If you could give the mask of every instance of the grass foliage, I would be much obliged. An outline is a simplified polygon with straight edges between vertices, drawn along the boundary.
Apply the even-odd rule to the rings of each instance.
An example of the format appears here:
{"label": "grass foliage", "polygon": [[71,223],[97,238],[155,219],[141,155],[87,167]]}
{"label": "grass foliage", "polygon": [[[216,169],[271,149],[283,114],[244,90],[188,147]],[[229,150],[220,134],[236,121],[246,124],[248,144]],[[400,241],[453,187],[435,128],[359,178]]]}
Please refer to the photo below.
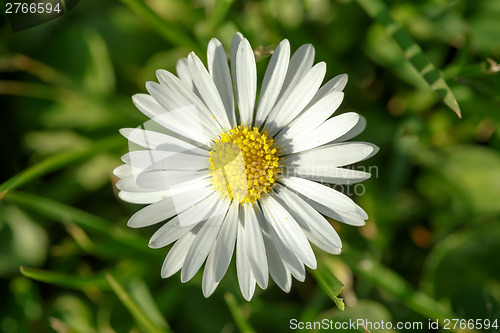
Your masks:
{"label": "grass foliage", "polygon": [[[2,154],[0,200],[0,332],[287,332],[292,318],[304,321],[368,319],[372,321],[423,322],[456,318],[500,320],[500,177],[500,76],[500,1],[436,0],[411,1],[383,0],[266,0],[262,1],[206,0],[122,0],[118,2],[83,1],[60,18],[28,30],[12,33],[6,20],[0,21],[0,150]],[[309,271],[305,283],[293,282],[292,291],[287,295],[272,283],[249,303],[240,296],[234,262],[213,296],[206,300],[201,294],[201,274],[182,285],[178,274],[164,281],[159,274],[166,251],[146,247],[155,226],[139,230],[126,228],[126,221],[140,207],[118,200],[111,172],[127,149],[127,141],[118,135],[118,128],[135,126],[147,120],[133,106],[130,95],[145,91],[145,81],[155,80],[155,69],[163,68],[174,72],[176,60],[194,50],[203,60],[209,38],[218,37],[228,49],[233,33],[241,30],[256,50],[259,75],[262,79],[270,52],[285,37],[295,49],[307,42],[316,47],[316,60],[328,63],[327,79],[344,72],[350,76],[340,112],[357,111],[367,119],[367,128],[356,140],[372,142],[380,147],[378,155],[359,165],[372,172],[372,178],[361,187],[344,188],[371,216],[366,226],[359,229],[331,221],[342,237],[345,251],[337,257],[318,252],[318,271]]]}

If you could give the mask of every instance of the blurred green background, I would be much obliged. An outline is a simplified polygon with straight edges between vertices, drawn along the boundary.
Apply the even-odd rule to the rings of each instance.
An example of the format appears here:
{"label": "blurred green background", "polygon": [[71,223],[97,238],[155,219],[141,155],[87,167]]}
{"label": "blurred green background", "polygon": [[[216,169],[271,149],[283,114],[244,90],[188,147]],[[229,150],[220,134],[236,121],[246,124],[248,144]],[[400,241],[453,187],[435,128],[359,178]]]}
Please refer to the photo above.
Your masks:
{"label": "blurred green background", "polygon": [[[307,321],[359,319],[415,322],[449,318],[500,320],[500,141],[498,127],[500,116],[500,20],[500,0],[430,0],[414,1],[382,0],[276,0],[254,1],[210,0],[86,1],[54,21],[14,34],[3,14],[0,23],[0,149],[1,153],[0,220],[0,332],[236,332],[240,331],[287,332],[291,318]],[[327,79],[344,72],[350,76],[344,101],[338,112],[355,111],[367,118],[367,128],[356,140],[368,141],[380,146],[380,152],[362,165],[372,167],[373,177],[364,183],[364,194],[354,198],[371,216],[366,226],[358,229],[332,221],[346,247],[340,256],[319,255],[319,270],[301,283],[295,281],[288,295],[271,283],[266,291],[258,289],[251,303],[242,300],[233,266],[213,296],[206,300],[201,293],[201,273],[184,285],[178,275],[163,281],[159,274],[166,251],[149,249],[146,244],[157,226],[136,230],[126,228],[127,219],[141,207],[118,201],[111,172],[127,149],[127,141],[117,133],[121,127],[135,127],[147,119],[133,107],[130,96],[145,91],[145,81],[155,79],[155,69],[175,70],[176,60],[194,49],[203,59],[209,38],[218,37],[228,50],[233,33],[240,30],[258,52],[258,68],[261,79],[271,50],[283,39],[288,38],[294,50],[306,42],[316,47],[316,61],[327,62]],[[425,76],[412,66],[397,43],[402,39],[391,30],[391,18],[399,23],[425,54],[438,69],[461,107],[462,119],[446,106],[425,80]],[[341,287],[335,277],[343,283],[344,312],[333,301]],[[433,88],[447,87],[443,80]],[[499,332],[494,327],[482,331]]]}

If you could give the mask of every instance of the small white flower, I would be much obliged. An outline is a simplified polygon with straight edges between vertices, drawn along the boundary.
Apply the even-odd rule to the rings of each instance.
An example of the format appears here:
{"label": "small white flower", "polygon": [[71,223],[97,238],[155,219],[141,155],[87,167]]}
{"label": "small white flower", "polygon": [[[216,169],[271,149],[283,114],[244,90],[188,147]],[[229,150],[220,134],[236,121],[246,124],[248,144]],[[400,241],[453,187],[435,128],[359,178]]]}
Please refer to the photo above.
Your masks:
{"label": "small white flower", "polygon": [[[189,281],[206,261],[203,276],[203,292],[206,297],[212,294],[227,271],[236,246],[236,268],[241,291],[245,299],[250,300],[254,294],[256,282],[263,290],[267,287],[269,274],[284,292],[290,291],[293,276],[301,282],[305,279],[305,265],[315,270],[317,264],[310,242],[328,253],[337,254],[341,252],[341,239],[324,216],[355,226],[363,226],[368,215],[347,196],[316,181],[334,184],[351,184],[370,178],[370,173],[341,167],[369,158],[378,150],[373,144],[358,142],[344,142],[364,130],[365,120],[353,111],[330,118],[342,101],[347,75],[338,75],[321,87],[327,69],[324,61],[314,65],[314,47],[304,44],[290,57],[290,44],[284,39],[273,53],[266,71],[256,106],[257,76],[254,54],[248,41],[238,32],[232,40],[230,70],[222,44],[215,38],[210,41],[207,54],[208,71],[194,52],[177,63],[177,77],[163,69],[156,72],[159,83],[147,82],[146,87],[149,93],[133,95],[134,104],[156,124],[147,123],[145,128],[122,129],[121,133],[131,142],[144,148],[124,154],[124,164],[113,171],[121,180],[117,183],[120,198],[131,203],[149,204],[131,217],[127,225],[136,228],[167,221],[151,238],[149,247],[160,248],[175,242],[165,259],[161,272],[163,279],[181,270],[181,282]],[[237,108],[233,98],[233,86],[237,104]]]}

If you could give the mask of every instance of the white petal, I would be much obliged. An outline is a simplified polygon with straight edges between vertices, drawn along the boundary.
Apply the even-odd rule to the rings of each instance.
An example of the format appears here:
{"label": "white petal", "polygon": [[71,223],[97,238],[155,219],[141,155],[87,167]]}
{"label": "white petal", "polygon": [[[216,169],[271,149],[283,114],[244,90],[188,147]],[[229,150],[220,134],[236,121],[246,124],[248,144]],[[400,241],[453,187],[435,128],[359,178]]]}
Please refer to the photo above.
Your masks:
{"label": "white petal", "polygon": [[[117,184],[117,188],[121,190],[129,190],[122,185],[126,182],[132,182],[143,191],[152,191],[171,190],[175,192],[176,189],[185,187],[189,185],[193,185],[197,188],[209,187],[210,183],[208,179],[208,171],[165,170],[157,171],[158,170],[151,171],[147,170],[134,177],[128,177],[119,181]],[[200,183],[206,183],[202,187]],[[196,186],[196,185],[200,184],[200,186]]]}
{"label": "white petal", "polygon": [[322,183],[336,184],[343,185],[355,184],[361,182],[370,178],[371,174],[367,172],[363,171],[357,170],[350,168],[329,167],[326,169],[322,169],[303,167],[294,167],[291,171],[287,171],[287,174],[302,178],[304,178]]}
{"label": "white petal", "polygon": [[314,234],[306,230],[304,230],[304,232],[309,241],[320,249],[328,253],[332,254],[337,255],[341,253],[341,248],[334,246],[329,243],[325,242],[324,240],[319,238]]}
{"label": "white petal", "polygon": [[241,124],[248,126],[252,124],[255,103],[257,84],[257,74],[254,54],[249,42],[244,38],[239,44],[236,56],[236,64],[235,68],[236,72],[236,79],[237,85],[235,88]]}
{"label": "white petal", "polygon": [[272,278],[279,287],[284,291],[288,293],[290,291],[292,283],[291,274],[289,270],[281,258],[269,234],[264,233],[263,237],[266,249],[269,271]]}
{"label": "white petal", "polygon": [[285,204],[293,218],[298,222],[303,229],[307,231],[313,236],[322,242],[338,249],[342,247],[341,239],[330,223],[319,213],[302,199],[297,195],[283,186],[279,186],[278,191],[277,198],[280,202]]}
{"label": "white petal", "polygon": [[330,80],[320,88],[314,97],[311,101],[309,106],[314,104],[324,97],[332,92],[342,92],[345,87],[347,83],[348,78],[347,74],[341,74],[336,76]]}
{"label": "white petal", "polygon": [[284,154],[299,152],[317,147],[330,142],[338,138],[346,133],[354,127],[358,121],[359,115],[353,112],[349,112],[344,114],[331,118],[309,133],[304,133],[303,136],[294,137],[290,143],[284,146],[282,150]]}
{"label": "white petal", "polygon": [[290,59],[290,43],[285,38],[274,51],[266,70],[261,89],[255,121],[255,126],[260,127],[269,114],[275,104],[280,92],[287,73],[288,66]]}
{"label": "white petal", "polygon": [[210,218],[216,214],[216,205],[219,199],[217,194],[214,193],[202,201],[195,204],[190,208],[180,213],[165,224],[154,233],[150,240],[149,246],[152,248],[161,248],[175,241],[180,237],[181,237],[194,228],[197,224]]}
{"label": "white petal", "polygon": [[215,244],[214,255],[215,275],[215,279],[217,282],[221,281],[227,270],[230,264],[234,249],[238,225],[239,203],[233,202],[226,216]]}
{"label": "white petal", "polygon": [[134,168],[126,164],[122,164],[114,169],[112,174],[119,178],[122,178],[130,176],[134,174]]}
{"label": "white petal", "polygon": [[182,265],[183,265],[188,252],[192,245],[201,227],[202,226],[198,225],[186,234],[178,239],[172,247],[168,253],[166,257],[162,266],[161,273],[161,278],[167,278],[171,276],[181,269]]}
{"label": "white petal", "polygon": [[226,111],[218,90],[211,76],[201,61],[196,55],[195,53],[191,52],[188,57],[188,66],[194,83],[208,108],[222,127],[226,129],[231,128]]}
{"label": "white petal", "polygon": [[[201,114],[194,105],[189,105],[182,107],[169,109],[168,111],[157,102],[154,97],[146,94],[137,94],[132,97],[134,103],[139,110],[154,121],[169,130],[182,136],[200,143],[205,146],[209,145],[209,138],[214,137],[218,132],[207,122],[203,120]],[[159,84],[152,82],[146,85],[153,91],[155,95],[160,96],[167,94]]]}
{"label": "white petal", "polygon": [[231,70],[232,80],[234,88],[234,91],[236,92],[238,91],[238,87],[236,73],[236,56],[238,48],[240,43],[244,38],[242,34],[238,32],[233,36],[231,43],[230,52],[230,60]]}
{"label": "white petal", "polygon": [[324,62],[320,62],[308,71],[306,73],[298,82],[291,92],[286,98],[282,98],[274,107],[270,113],[266,123],[271,133],[275,133],[280,129],[291,122],[306,106],[309,103],[316,93],[322,82],[326,71],[326,65]]}
{"label": "white petal", "polygon": [[140,128],[124,128],[119,130],[121,134],[130,141],[143,147],[149,149],[170,151],[177,152],[188,152],[192,154],[207,156],[209,155],[207,150],[200,148],[180,139],[164,134],[148,130],[144,130]]}
{"label": "white petal", "polygon": [[203,295],[207,298],[213,294],[219,283],[215,279],[215,255],[214,251],[215,245],[214,245],[208,256],[205,266],[203,274],[202,283],[202,289]]}
{"label": "white petal", "polygon": [[[137,193],[141,193],[156,192],[160,190],[155,190],[139,186],[136,181],[136,175],[132,175],[127,177],[123,178],[116,183],[116,186],[118,190],[123,191]],[[143,172],[144,172],[144,170],[142,170],[136,174]],[[165,192],[169,192],[167,191],[162,191]]]}
{"label": "white petal", "polygon": [[189,281],[196,273],[198,271],[208,255],[214,244],[229,206],[229,202],[223,202],[219,200],[219,201],[212,216],[205,222],[198,233],[196,238],[187,255],[182,268],[181,275],[181,282]]}
{"label": "white petal", "polygon": [[240,210],[238,221],[238,234],[236,246],[236,262],[237,274],[241,292],[244,298],[249,302],[253,296],[255,289],[255,285],[256,281],[252,273],[249,257],[248,248],[245,244],[245,237],[239,237],[243,227],[244,221],[243,211]]}
{"label": "white petal", "polygon": [[288,69],[278,100],[287,98],[296,85],[305,74],[312,67],[314,60],[315,52],[314,47],[310,44],[305,44],[298,48],[296,52],[292,56],[289,64]]}
{"label": "white petal", "polygon": [[[116,185],[119,190],[118,196],[125,201],[138,204],[149,204],[154,203],[168,197],[172,198],[172,200],[184,200],[184,196],[188,196],[196,195],[196,192],[212,186],[210,180],[206,177],[195,178],[195,179],[181,183],[177,185],[173,185],[169,188],[165,190],[154,190],[142,187],[137,184],[135,176],[129,176],[119,181]],[[192,192],[196,191],[192,194],[187,193],[182,197],[178,198],[175,196],[187,192]]]}
{"label": "white petal", "polygon": [[304,133],[309,133],[327,120],[335,111],[340,105],[344,96],[342,92],[333,91],[328,94],[313,104],[311,103],[304,111],[276,136],[277,145],[282,145],[286,142],[295,137],[299,137],[304,135]]}
{"label": "white petal", "polygon": [[365,160],[373,154],[378,148],[374,145],[368,143],[358,142],[345,142],[343,143],[337,143],[323,146],[303,152],[286,156],[286,165],[292,168],[297,167],[301,167],[313,170],[315,169],[321,172],[321,169],[327,169],[331,167],[335,167],[344,166]]}
{"label": "white petal", "polygon": [[128,221],[128,226],[135,228],[148,226],[168,219],[182,212],[193,205],[198,203],[210,195],[214,191],[211,189],[205,189],[193,191],[185,192],[172,197],[168,197],[160,201],[145,207],[134,214]]}
{"label": "white petal", "polygon": [[138,204],[151,204],[159,201],[169,196],[169,191],[141,192],[133,192],[121,191],[117,194],[121,200],[131,203]]}
{"label": "white petal", "polygon": [[198,95],[197,90],[195,86],[188,68],[187,58],[182,58],[177,61],[176,65],[176,69],[177,75],[182,82],[191,90],[197,95]]}
{"label": "white petal", "polygon": [[323,214],[341,222],[352,225],[359,226],[366,224],[364,220],[368,219],[366,212],[352,201],[349,197],[331,188],[309,180],[295,177],[291,177],[281,179],[281,182],[286,186],[297,193],[314,208]]}
{"label": "white petal", "polygon": [[203,101],[187,86],[178,78],[170,72],[163,70],[157,70],[156,73],[158,79],[162,86],[168,89],[177,104],[181,106],[190,105],[195,105],[198,112],[196,116],[200,119],[191,119],[190,123],[199,122],[212,131],[212,133],[218,134],[221,129],[220,125],[212,116],[212,114]]}
{"label": "white petal", "polygon": [[156,170],[194,170],[192,171],[208,169],[209,159],[205,156],[167,151],[155,150],[135,150],[137,151],[132,151],[122,156],[122,161],[130,166],[141,169]]}
{"label": "white petal", "polygon": [[[116,187],[121,191],[145,193],[150,192],[163,192],[167,193],[171,196],[180,193],[195,190],[199,190],[211,186],[211,182],[208,175],[203,172],[198,173],[182,171],[143,171],[131,176],[125,177],[116,183]],[[179,173],[183,176],[178,179],[173,178]],[[155,177],[159,176],[157,180]]]}
{"label": "white petal", "polygon": [[[143,114],[152,119],[154,119],[159,116],[169,111],[161,105],[150,95],[140,93],[142,94],[136,94],[132,96],[132,100],[134,104]],[[163,119],[159,118],[160,122]],[[164,125],[161,122],[160,125]]]}
{"label": "white petal", "polygon": [[260,200],[265,217],[270,225],[270,232],[272,237],[271,228],[274,229],[279,237],[296,256],[305,264],[309,267],[315,269],[317,264],[316,259],[308,241],[303,232],[297,223],[287,210],[281,206],[273,197],[269,196],[266,199]]}
{"label": "white petal", "polygon": [[267,222],[268,226],[269,234],[276,249],[281,259],[285,265],[288,271],[299,281],[303,282],[305,279],[305,273],[306,275],[304,264],[295,254],[278,234],[274,228]]}
{"label": "white petal", "polygon": [[347,141],[357,136],[364,131],[365,128],[367,123],[365,117],[364,117],[360,115],[358,121],[354,127],[346,133],[340,137],[332,141],[333,142],[340,142]]}
{"label": "white petal", "polygon": [[261,231],[254,208],[249,205],[243,205],[244,223],[242,228],[238,230],[238,238],[244,238],[244,244],[247,248],[248,257],[253,274],[259,286],[263,289],[267,288],[268,282],[268,269],[265,249]]}
{"label": "white petal", "polygon": [[208,68],[222,100],[231,126],[236,125],[236,120],[234,104],[233,91],[230,73],[225,51],[222,45],[217,39],[213,38],[208,44],[207,57]]}

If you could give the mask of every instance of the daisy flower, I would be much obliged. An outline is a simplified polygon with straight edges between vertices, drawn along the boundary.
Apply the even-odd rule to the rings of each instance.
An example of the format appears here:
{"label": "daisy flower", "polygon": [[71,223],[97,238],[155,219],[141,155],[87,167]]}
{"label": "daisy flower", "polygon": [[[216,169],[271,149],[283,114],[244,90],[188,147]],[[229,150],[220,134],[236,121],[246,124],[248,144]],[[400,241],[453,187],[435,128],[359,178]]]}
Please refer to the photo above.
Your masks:
{"label": "daisy flower", "polygon": [[341,103],[348,75],[340,74],[321,86],[326,72],[326,65],[323,61],[314,65],[314,47],[304,44],[290,58],[290,45],[286,39],[281,42],[271,56],[257,99],[257,73],[254,53],[247,39],[237,32],[232,40],[229,67],[224,49],[216,38],[209,42],[207,53],[208,70],[194,52],[177,63],[177,76],[163,69],[156,72],[159,83],[146,82],[147,94],[133,95],[133,102],[151,121],[138,128],[122,129],[121,133],[135,146],[140,147],[122,156],[124,164],[115,169],[120,198],[130,203],[149,204],[130,217],[128,225],[134,228],[165,222],[152,236],[149,247],[161,248],[173,243],[161,269],[161,277],[167,278],[179,271],[182,283],[190,280],[205,262],[202,283],[203,294],[207,297],[212,294],[225,274],[235,251],[237,276],[242,294],[247,301],[252,298],[257,283],[263,290],[268,287],[269,274],[277,285],[286,292],[290,291],[293,277],[303,282],[306,274],[305,265],[315,270],[317,263],[310,243],[331,254],[340,254],[342,245],[340,238],[326,217],[354,226],[363,226],[368,215],[346,195],[324,184],[351,184],[370,178],[370,173],[343,167],[370,157],[378,150],[373,144],[359,142],[345,142],[364,130],[365,120],[356,113],[350,112],[331,117]]}

